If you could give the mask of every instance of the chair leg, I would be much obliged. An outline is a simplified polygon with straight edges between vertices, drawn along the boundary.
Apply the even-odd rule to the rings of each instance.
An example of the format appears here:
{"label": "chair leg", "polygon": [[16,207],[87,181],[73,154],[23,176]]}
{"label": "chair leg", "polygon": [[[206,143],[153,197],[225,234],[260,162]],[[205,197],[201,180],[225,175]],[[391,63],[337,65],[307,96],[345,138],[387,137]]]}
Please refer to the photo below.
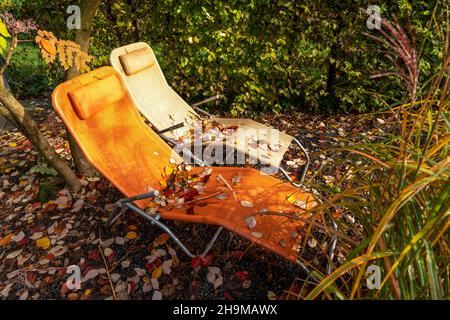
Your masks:
{"label": "chair leg", "polygon": [[[164,231],[169,235],[188,257],[192,259],[198,256],[192,253],[175,234],[172,230],[163,223],[154,217],[148,214],[144,211],[136,206],[130,203],[125,203],[124,206],[125,206],[145,219],[151,222],[151,224],[155,225]],[[200,256],[204,256],[210,251],[220,234],[224,227],[218,227],[214,235]]]}
{"label": "chair leg", "polygon": [[208,253],[212,248],[217,240],[217,239],[224,228],[221,226],[220,228],[219,226],[214,235],[210,241],[207,245],[205,249],[201,255],[201,257],[203,257],[207,255]]}
{"label": "chair leg", "polygon": [[109,216],[107,221],[106,221],[104,226],[107,227],[111,227],[114,223],[118,219],[123,215],[126,209],[119,205],[117,205],[113,210],[113,211],[110,216]]}

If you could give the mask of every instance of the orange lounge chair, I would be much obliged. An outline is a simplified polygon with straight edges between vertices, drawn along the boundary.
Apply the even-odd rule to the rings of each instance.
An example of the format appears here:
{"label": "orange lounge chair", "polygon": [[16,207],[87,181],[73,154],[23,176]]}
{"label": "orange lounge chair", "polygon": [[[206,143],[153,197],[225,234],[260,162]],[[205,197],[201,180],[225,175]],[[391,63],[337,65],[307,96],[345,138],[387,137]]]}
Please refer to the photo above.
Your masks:
{"label": "orange lounge chair", "polygon": [[[129,209],[166,231],[189,257],[195,257],[161,220],[167,219],[220,226],[218,230],[201,255],[205,255],[212,246],[223,228],[236,233],[263,247],[272,251],[293,262],[301,263],[297,258],[301,238],[299,229],[305,225],[293,215],[304,214],[316,204],[313,197],[290,184],[250,168],[222,167],[206,167],[213,171],[205,186],[205,190],[198,200],[190,204],[164,208],[155,213],[145,211],[158,195],[158,191],[167,164],[181,162],[181,158],[154,132],[142,120],[119,74],[112,67],[103,67],[59,85],[52,94],[52,102],[55,109],[92,165],[121,192],[128,198],[118,202],[118,207]],[[195,167],[190,171],[194,174],[204,172],[205,168]],[[118,209],[109,218],[110,224],[117,218]],[[237,177],[241,180],[233,184]]]}

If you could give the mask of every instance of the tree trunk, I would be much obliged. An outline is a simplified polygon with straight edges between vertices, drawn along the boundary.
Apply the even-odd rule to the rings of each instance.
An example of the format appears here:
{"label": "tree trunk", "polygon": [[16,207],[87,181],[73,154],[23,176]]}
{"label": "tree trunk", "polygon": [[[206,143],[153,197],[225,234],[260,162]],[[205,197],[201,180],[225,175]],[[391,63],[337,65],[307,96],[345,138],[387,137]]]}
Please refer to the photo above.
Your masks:
{"label": "tree trunk", "polygon": [[73,192],[78,192],[81,188],[81,184],[78,178],[66,163],[60,159],[41,132],[32,118],[20,102],[16,100],[14,96],[8,91],[4,87],[3,79],[0,79],[0,101],[7,110],[10,115],[19,128],[32,143],[33,145],[50,165],[55,169],[64,180],[68,188]]}
{"label": "tree trunk", "polygon": [[[100,4],[100,0],[82,0],[80,6],[82,18],[81,19],[81,30],[75,30],[75,34],[74,41],[80,45],[82,51],[88,53],[92,28],[93,20]],[[96,170],[89,163],[68,130],[66,130],[72,156],[77,173],[84,176],[93,176],[98,174]],[[80,71],[74,67],[71,67],[66,74],[66,79],[69,80],[80,75]]]}

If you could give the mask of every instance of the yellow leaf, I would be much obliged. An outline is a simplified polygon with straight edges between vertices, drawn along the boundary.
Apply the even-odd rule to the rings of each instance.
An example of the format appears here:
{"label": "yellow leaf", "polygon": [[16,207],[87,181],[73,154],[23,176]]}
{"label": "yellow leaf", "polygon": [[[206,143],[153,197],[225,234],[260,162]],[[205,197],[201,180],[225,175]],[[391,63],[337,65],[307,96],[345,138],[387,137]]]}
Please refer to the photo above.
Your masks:
{"label": "yellow leaf", "polygon": [[133,231],[131,231],[126,234],[126,238],[130,239],[131,240],[137,239],[138,237],[137,233]]}
{"label": "yellow leaf", "polygon": [[56,46],[50,41],[46,39],[44,39],[40,41],[40,43],[41,47],[49,54],[52,56],[55,56],[57,52],[56,50]]}
{"label": "yellow leaf", "polygon": [[0,247],[8,244],[11,242],[13,236],[15,235],[12,234],[10,234],[4,237],[5,238],[0,239]]}
{"label": "yellow leaf", "polygon": [[17,143],[10,143],[8,146],[12,148],[13,148],[17,147]]}
{"label": "yellow leaf", "polygon": [[163,272],[163,269],[161,267],[157,267],[159,268],[154,269],[152,273],[152,278],[155,279],[159,279],[161,276]]}
{"label": "yellow leaf", "polygon": [[174,171],[174,169],[172,165],[167,165],[164,169],[164,171],[166,175],[166,176],[170,176]]}
{"label": "yellow leaf", "polygon": [[0,36],[2,36],[6,38],[10,38],[11,37],[5,25],[0,18]]}
{"label": "yellow leaf", "polygon": [[168,234],[166,233],[159,235],[158,237],[155,241],[155,246],[161,246],[165,244],[169,239],[170,238]]}
{"label": "yellow leaf", "polygon": [[37,240],[36,243],[37,247],[41,248],[45,250],[46,250],[50,247],[51,243],[49,238],[48,237],[44,237],[42,238]]}
{"label": "yellow leaf", "polygon": [[86,289],[84,293],[83,294],[84,297],[87,297],[91,295],[92,293],[92,289]]}

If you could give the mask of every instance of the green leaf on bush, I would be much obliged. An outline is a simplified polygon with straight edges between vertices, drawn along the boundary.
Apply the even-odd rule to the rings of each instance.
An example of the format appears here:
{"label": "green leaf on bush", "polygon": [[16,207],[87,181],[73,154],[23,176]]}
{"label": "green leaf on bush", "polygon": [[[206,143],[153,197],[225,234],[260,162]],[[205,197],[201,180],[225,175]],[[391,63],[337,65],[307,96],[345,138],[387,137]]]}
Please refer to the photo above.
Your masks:
{"label": "green leaf on bush", "polygon": [[57,173],[55,169],[42,165],[37,165],[33,167],[32,167],[30,171],[30,173],[35,173],[40,174],[46,176],[57,176]]}
{"label": "green leaf on bush", "polygon": [[2,56],[5,54],[8,44],[6,38],[10,38],[11,37],[5,25],[0,18],[0,56]]}

